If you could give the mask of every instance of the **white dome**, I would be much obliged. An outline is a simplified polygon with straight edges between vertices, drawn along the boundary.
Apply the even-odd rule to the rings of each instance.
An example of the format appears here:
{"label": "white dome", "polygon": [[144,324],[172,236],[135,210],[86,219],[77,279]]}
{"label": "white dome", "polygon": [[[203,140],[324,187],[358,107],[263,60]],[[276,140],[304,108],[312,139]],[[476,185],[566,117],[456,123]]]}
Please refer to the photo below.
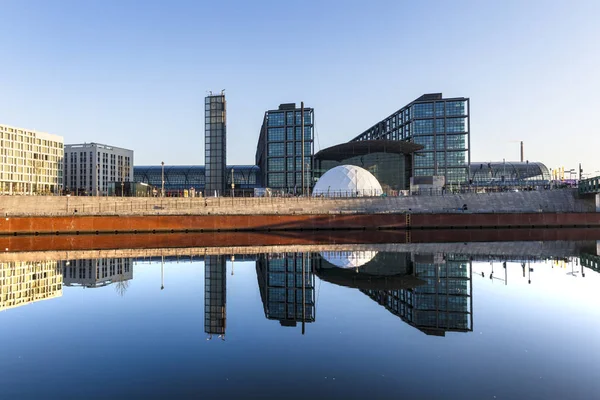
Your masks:
{"label": "white dome", "polygon": [[382,188],[377,179],[368,171],[362,168],[351,165],[342,165],[329,170],[318,180],[313,189],[313,196],[338,197],[373,196],[377,196],[383,193]]}
{"label": "white dome", "polygon": [[324,252],[321,252],[321,257],[331,264],[341,268],[356,268],[361,266],[369,262],[377,255],[378,251],[328,251]]}

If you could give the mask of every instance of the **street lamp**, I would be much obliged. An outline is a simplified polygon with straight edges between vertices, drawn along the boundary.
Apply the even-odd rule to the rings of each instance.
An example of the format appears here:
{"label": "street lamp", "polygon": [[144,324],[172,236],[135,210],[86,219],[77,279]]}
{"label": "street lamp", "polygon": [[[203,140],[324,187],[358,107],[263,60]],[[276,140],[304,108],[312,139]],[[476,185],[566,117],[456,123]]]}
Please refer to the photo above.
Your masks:
{"label": "street lamp", "polygon": [[164,197],[164,182],[165,184],[164,177],[164,161],[162,161],[161,164],[161,197]]}
{"label": "street lamp", "polygon": [[234,177],[234,168],[232,168],[231,173],[231,184],[232,194],[232,198],[235,197],[234,188],[235,190]]}

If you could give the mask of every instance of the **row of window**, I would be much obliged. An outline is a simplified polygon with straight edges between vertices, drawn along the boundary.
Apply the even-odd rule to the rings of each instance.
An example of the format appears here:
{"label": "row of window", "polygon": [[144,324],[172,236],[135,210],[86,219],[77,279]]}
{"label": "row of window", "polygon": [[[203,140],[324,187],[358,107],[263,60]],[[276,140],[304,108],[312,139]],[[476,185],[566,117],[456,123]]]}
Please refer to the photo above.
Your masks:
{"label": "row of window", "polygon": [[[302,140],[301,132],[302,130],[300,126],[294,127],[282,127],[268,128],[268,133],[267,135],[268,141],[300,140]],[[311,126],[304,126],[304,140],[312,140],[313,136],[313,131]]]}
{"label": "row of window", "polygon": [[[290,111],[286,112],[282,111],[275,112],[267,112],[267,126],[274,126],[297,125],[301,125],[302,121],[302,115],[301,111]],[[304,110],[304,125],[312,125],[312,118],[313,114],[311,110]]]}

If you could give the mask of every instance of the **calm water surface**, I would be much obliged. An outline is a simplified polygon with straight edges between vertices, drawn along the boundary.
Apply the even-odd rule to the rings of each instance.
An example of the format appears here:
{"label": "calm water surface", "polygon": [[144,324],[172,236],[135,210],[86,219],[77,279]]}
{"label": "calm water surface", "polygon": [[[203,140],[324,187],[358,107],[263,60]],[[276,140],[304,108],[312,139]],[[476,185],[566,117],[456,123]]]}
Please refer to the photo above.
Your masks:
{"label": "calm water surface", "polygon": [[324,398],[360,399],[364,398],[547,399],[589,399],[600,398],[600,273],[581,264],[594,266],[597,257],[583,254],[554,260],[508,255],[468,255],[441,251],[396,253],[362,249],[357,251],[244,255],[197,258],[107,259],[2,263],[0,317],[0,399],[189,398]]}

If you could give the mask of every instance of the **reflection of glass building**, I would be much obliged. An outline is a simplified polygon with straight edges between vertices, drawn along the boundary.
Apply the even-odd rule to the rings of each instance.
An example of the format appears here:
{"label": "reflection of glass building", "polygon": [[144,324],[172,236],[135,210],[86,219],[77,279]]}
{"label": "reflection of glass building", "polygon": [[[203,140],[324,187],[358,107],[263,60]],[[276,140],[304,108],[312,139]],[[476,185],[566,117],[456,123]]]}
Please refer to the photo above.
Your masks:
{"label": "reflection of glass building", "polygon": [[104,258],[102,259],[85,259],[61,261],[60,266],[63,272],[64,286],[79,286],[91,288],[106,286],[118,282],[125,282],[133,279],[133,258]]}
{"label": "reflection of glass building", "polygon": [[470,162],[470,141],[469,98],[452,98],[444,99],[441,93],[423,95],[357,136],[353,141],[374,140],[384,139],[398,141],[406,141],[425,146],[422,150],[416,151],[413,163],[413,176],[444,176],[447,184],[466,183]]}
{"label": "reflection of glass building", "polygon": [[221,195],[225,194],[226,170],[226,103],[224,93],[217,95],[210,95],[205,98],[205,181],[205,195],[213,196],[213,194]]}
{"label": "reflection of glass building", "polygon": [[[280,321],[281,326],[296,326],[296,322],[314,322],[315,318],[315,281],[312,269],[312,257],[306,253],[289,253],[287,254],[267,254],[259,255],[256,262],[256,269],[260,292],[266,318]],[[302,275],[303,263],[305,272],[304,291]]]}
{"label": "reflection of glass building", "polygon": [[442,260],[433,255],[424,255],[414,254],[414,274],[426,283],[413,289],[391,290],[360,290],[364,293],[409,324],[429,335],[444,336],[447,331],[465,332],[472,331],[472,271],[468,260],[457,256],[446,255],[446,260]]}
{"label": "reflection of glass building", "polygon": [[312,179],[314,124],[314,112],[312,108],[304,108],[304,160],[302,160],[302,117],[301,109],[296,107],[295,103],[281,104],[277,110],[270,110],[265,112],[256,152],[256,164],[260,168],[263,186],[271,188],[284,190],[288,192],[297,192],[302,190],[302,170],[304,166],[305,180],[305,185],[310,188],[313,184]]}
{"label": "reflection of glass building", "polygon": [[60,297],[62,293],[63,278],[57,261],[36,261],[34,262],[6,262],[0,263],[0,311],[43,300]]}
{"label": "reflection of glass building", "polygon": [[[203,192],[205,191],[205,166],[164,166],[165,192],[169,195],[192,189]],[[238,165],[226,166],[226,170],[224,178],[226,183],[225,187],[231,187],[231,171],[234,170],[234,180],[236,193],[241,193],[245,190],[253,193],[254,188],[261,187],[259,168],[256,166]],[[146,183],[157,188],[161,188],[161,179],[162,169],[160,165],[157,166],[138,166],[134,167],[134,181]]]}
{"label": "reflection of glass building", "polygon": [[543,164],[539,162],[530,162],[473,162],[470,167],[470,178],[473,182],[473,185],[484,187],[488,186],[495,187],[504,185],[509,186],[538,186],[549,185],[551,178],[550,173],[547,167]]}
{"label": "reflection of glass building", "polygon": [[205,310],[204,314],[205,322],[205,332],[210,335],[215,334],[219,335],[223,338],[225,333],[226,325],[226,260],[225,256],[207,256],[204,258],[205,268],[205,291],[204,304]]}
{"label": "reflection of glass building", "polygon": [[375,176],[385,192],[392,190],[405,190],[409,188],[413,160],[412,153],[424,147],[412,143],[387,140],[361,140],[361,141],[345,143],[327,148],[320,151],[315,155],[315,179],[320,177],[329,170],[340,165],[354,165],[365,169]]}

